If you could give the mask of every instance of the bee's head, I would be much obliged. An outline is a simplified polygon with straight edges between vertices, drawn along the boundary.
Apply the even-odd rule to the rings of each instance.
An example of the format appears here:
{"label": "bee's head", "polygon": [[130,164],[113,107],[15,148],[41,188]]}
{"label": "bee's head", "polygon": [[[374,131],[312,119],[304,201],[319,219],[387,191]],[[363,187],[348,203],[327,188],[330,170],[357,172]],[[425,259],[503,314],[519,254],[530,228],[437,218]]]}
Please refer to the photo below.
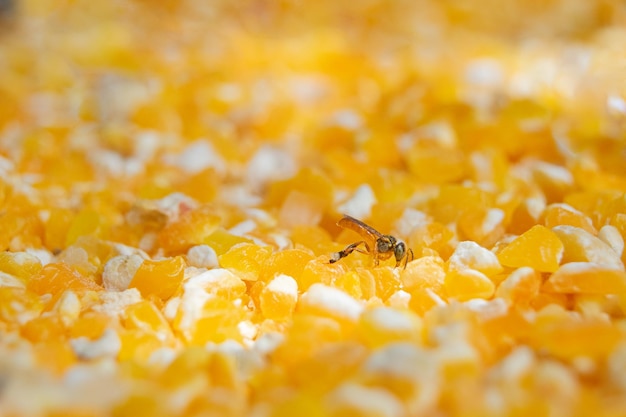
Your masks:
{"label": "bee's head", "polygon": [[399,264],[402,259],[406,256],[406,247],[404,243],[400,242],[395,245],[394,252],[394,253],[396,260],[396,262]]}

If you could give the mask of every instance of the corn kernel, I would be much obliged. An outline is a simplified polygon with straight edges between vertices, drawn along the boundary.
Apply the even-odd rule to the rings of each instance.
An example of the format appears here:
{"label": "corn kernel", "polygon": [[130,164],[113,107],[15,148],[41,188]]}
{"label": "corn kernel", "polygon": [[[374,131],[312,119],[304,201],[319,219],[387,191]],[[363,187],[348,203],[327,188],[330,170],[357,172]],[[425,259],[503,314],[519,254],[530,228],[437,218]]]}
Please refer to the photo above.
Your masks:
{"label": "corn kernel", "polygon": [[341,320],[355,321],[359,316],[363,308],[359,302],[342,291],[322,284],[314,284],[301,296],[298,308],[302,313],[316,314]]}
{"label": "corn kernel", "polygon": [[[619,416],[626,410],[626,251],[625,93],[623,80],[624,6],[619,0],[552,0],[545,6],[514,0],[492,8],[477,0],[317,2],[248,2],[104,1],[0,0],[0,414],[11,416],[357,416]],[[344,231],[336,224],[344,212],[370,225]],[[357,250],[338,262],[336,253],[354,243]]]}
{"label": "corn kernel", "polygon": [[446,274],[444,282],[445,293],[448,298],[453,298],[460,301],[467,300],[474,298],[489,298],[495,293],[495,284],[482,272],[468,268],[461,270],[449,270]]}
{"label": "corn kernel", "polygon": [[562,263],[575,262],[590,262],[612,266],[623,269],[624,266],[619,256],[612,248],[597,237],[588,232],[583,229],[572,226],[556,226],[553,230],[563,243],[564,250]]}
{"label": "corn kernel", "polygon": [[79,292],[90,291],[96,291],[102,289],[89,277],[85,277],[70,267],[63,263],[51,263],[42,268],[37,274],[31,277],[27,284],[27,289],[37,294],[53,294],[47,305],[51,307],[55,305],[62,295],[64,291],[71,290]]}
{"label": "corn kernel", "polygon": [[538,271],[547,272],[555,272],[563,258],[564,248],[563,244],[556,234],[542,225],[536,225],[515,239],[498,254],[498,258],[503,265],[510,267],[521,267],[528,266]]}
{"label": "corn kernel", "polygon": [[219,256],[219,262],[221,267],[228,269],[237,275],[242,279],[248,281],[254,281],[258,280],[261,273],[262,266],[267,260],[271,254],[271,248],[247,243],[242,243],[233,246],[225,253]]}
{"label": "corn kernel", "polygon": [[590,218],[586,216],[581,212],[566,204],[556,203],[547,206],[542,215],[545,227],[552,228],[561,225],[566,225],[579,227],[594,235],[598,233],[597,232]]}
{"label": "corn kernel", "polygon": [[380,307],[365,311],[361,316],[358,325],[358,331],[360,336],[368,347],[376,348],[390,343],[403,341],[417,343],[421,343],[421,320],[417,316],[410,312],[397,310],[386,307]]}
{"label": "corn kernel", "polygon": [[89,312],[84,314],[72,323],[69,333],[70,338],[78,338],[83,337],[89,339],[94,340],[102,336],[107,327],[115,325],[114,324],[113,320],[107,315],[100,313]]}
{"label": "corn kernel", "polygon": [[278,321],[288,319],[294,311],[298,297],[298,288],[297,283],[293,278],[286,275],[278,275],[263,288],[260,294],[260,307],[263,313],[266,318]]}
{"label": "corn kernel", "polygon": [[184,262],[181,256],[173,258],[159,261],[144,260],[136,271],[132,279],[129,284],[129,287],[136,288],[145,296],[154,295],[162,300],[166,300],[175,294],[179,287],[184,277]]}
{"label": "corn kernel", "polygon": [[178,253],[188,250],[192,246],[205,243],[205,241],[217,228],[220,220],[219,216],[215,215],[210,208],[203,206],[193,210],[183,212],[179,218],[167,224],[158,234],[158,241],[159,245],[169,252]]}
{"label": "corn kernel", "polygon": [[109,290],[122,291],[128,288],[137,271],[141,266],[144,260],[142,256],[134,254],[132,255],[122,255],[116,256],[108,260],[104,266],[102,274],[103,285],[105,289]]}
{"label": "corn kernel", "polygon": [[40,271],[42,267],[41,261],[36,257],[26,252],[0,252],[0,271],[10,274],[20,279],[24,282],[27,282],[32,276]]}
{"label": "corn kernel", "polygon": [[268,282],[276,276],[280,274],[288,275],[299,281],[304,274],[303,272],[308,263],[313,259],[313,255],[308,251],[300,249],[287,249],[285,250],[273,253],[264,263],[263,267],[260,273],[260,279],[264,281]]}
{"label": "corn kernel", "polygon": [[529,267],[520,267],[514,271],[500,283],[496,291],[495,295],[504,299],[518,306],[527,306],[534,297],[538,295],[541,284],[541,275]]}
{"label": "corn kernel", "polygon": [[24,324],[21,329],[22,336],[34,343],[49,341],[63,341],[65,334],[65,330],[62,320],[56,315],[47,316],[37,317],[25,323]]}
{"label": "corn kernel", "polygon": [[542,287],[542,291],[561,293],[612,294],[621,294],[626,292],[626,272],[622,269],[609,265],[586,262],[572,262],[563,265],[549,277]]}
{"label": "corn kernel", "polygon": [[458,244],[454,252],[448,261],[448,269],[459,271],[468,268],[478,271],[488,276],[492,276],[498,274],[503,269],[498,259],[494,253],[482,247],[476,243],[471,241],[465,241]]}
{"label": "corn kernel", "polygon": [[605,225],[599,230],[598,234],[598,238],[611,247],[615,252],[618,256],[622,257],[624,253],[624,240],[617,228],[611,225]]}
{"label": "corn kernel", "polygon": [[329,415],[335,417],[343,416],[368,417],[380,416],[389,417],[398,417],[404,414],[403,408],[401,402],[394,396],[384,389],[378,388],[372,388],[355,384],[346,383],[332,392],[327,400],[329,412]]}
{"label": "corn kernel", "polygon": [[621,337],[619,330],[605,321],[596,319],[576,320],[564,318],[559,318],[544,321],[538,321],[535,325],[531,337],[531,345],[542,349],[558,358],[565,360],[571,360],[579,356],[586,356],[592,358],[602,357],[613,351]]}

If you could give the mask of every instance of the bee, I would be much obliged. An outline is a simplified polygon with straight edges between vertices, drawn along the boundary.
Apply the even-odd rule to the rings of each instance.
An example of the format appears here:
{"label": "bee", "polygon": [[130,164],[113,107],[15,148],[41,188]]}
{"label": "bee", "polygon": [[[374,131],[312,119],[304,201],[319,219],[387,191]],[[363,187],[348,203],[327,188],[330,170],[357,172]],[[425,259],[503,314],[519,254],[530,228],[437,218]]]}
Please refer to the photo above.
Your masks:
{"label": "bee", "polygon": [[[396,268],[400,265],[404,258],[404,269],[408,262],[414,259],[413,251],[400,241],[393,236],[382,234],[370,226],[348,215],[344,215],[344,217],[337,222],[337,225],[343,228],[351,230],[359,234],[364,240],[359,241],[351,244],[341,251],[332,253],[330,263],[334,263],[349,255],[354,251],[372,255],[374,260],[374,265],[378,266],[380,260],[384,260],[388,259],[393,255],[396,260]],[[359,248],[360,244],[364,246],[365,250]]]}

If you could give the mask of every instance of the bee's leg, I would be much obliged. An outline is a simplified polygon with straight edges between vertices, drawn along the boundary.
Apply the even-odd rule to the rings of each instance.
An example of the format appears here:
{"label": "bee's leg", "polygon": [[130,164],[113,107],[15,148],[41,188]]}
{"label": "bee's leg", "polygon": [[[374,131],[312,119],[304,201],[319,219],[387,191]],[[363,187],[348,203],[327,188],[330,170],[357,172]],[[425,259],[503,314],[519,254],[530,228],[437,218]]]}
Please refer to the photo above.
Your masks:
{"label": "bee's leg", "polygon": [[[365,241],[360,241],[349,245],[342,251],[332,253],[331,256],[330,263],[334,263],[347,256],[356,250],[358,252],[364,253],[368,253],[368,247]],[[366,250],[363,250],[357,247],[362,244],[365,246]]]}
{"label": "bee's leg", "polygon": [[[404,268],[402,269],[406,269],[407,263],[413,260],[414,260],[414,254],[412,249],[410,248],[408,248],[408,250],[406,254],[405,255]],[[402,260],[398,260],[396,263],[396,267],[398,267],[400,265],[401,261]]]}

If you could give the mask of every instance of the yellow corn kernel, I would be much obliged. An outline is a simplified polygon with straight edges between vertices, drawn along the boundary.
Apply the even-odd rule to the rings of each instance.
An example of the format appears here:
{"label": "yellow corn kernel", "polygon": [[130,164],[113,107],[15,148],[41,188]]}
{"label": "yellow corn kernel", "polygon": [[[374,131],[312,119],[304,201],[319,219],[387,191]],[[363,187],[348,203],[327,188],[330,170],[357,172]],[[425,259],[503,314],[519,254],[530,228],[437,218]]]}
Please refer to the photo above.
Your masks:
{"label": "yellow corn kernel", "polygon": [[610,265],[597,264],[589,262],[572,262],[563,265],[549,277],[542,287],[543,291],[548,292],[576,294],[621,294],[626,293],[626,272],[623,270]]}
{"label": "yellow corn kernel", "polygon": [[162,300],[166,300],[171,297],[177,292],[184,277],[184,270],[185,264],[182,257],[176,257],[168,259],[155,261],[145,259],[137,270],[129,285],[130,288],[136,288],[145,296],[154,295]]}
{"label": "yellow corn kernel", "polygon": [[503,265],[516,268],[527,266],[542,272],[553,272],[557,270],[559,265],[563,258],[564,248],[563,244],[556,234],[542,225],[536,225],[515,239],[498,254],[498,258]]}
{"label": "yellow corn kernel", "polygon": [[261,291],[259,297],[259,302],[261,310],[266,318],[278,321],[289,319],[295,308],[298,298],[298,289],[297,282],[291,277],[287,275],[278,275],[265,286]]}
{"label": "yellow corn kernel", "polygon": [[225,253],[219,256],[219,262],[221,267],[228,269],[238,276],[242,279],[248,281],[254,281],[258,280],[261,273],[262,267],[272,253],[271,248],[266,246],[260,246],[248,243],[241,243],[233,246]]}
{"label": "yellow corn kernel", "polygon": [[449,270],[446,274],[444,282],[445,293],[448,298],[455,299],[462,301],[474,298],[489,298],[494,294],[495,286],[493,282],[486,275],[479,271],[467,268],[462,270]]}
{"label": "yellow corn kernel", "polygon": [[379,307],[364,312],[359,319],[358,328],[359,337],[363,340],[367,346],[374,348],[380,347],[390,343],[403,341],[407,342],[418,343],[422,342],[422,326],[420,318],[410,311],[405,311],[397,310],[387,307]]}

